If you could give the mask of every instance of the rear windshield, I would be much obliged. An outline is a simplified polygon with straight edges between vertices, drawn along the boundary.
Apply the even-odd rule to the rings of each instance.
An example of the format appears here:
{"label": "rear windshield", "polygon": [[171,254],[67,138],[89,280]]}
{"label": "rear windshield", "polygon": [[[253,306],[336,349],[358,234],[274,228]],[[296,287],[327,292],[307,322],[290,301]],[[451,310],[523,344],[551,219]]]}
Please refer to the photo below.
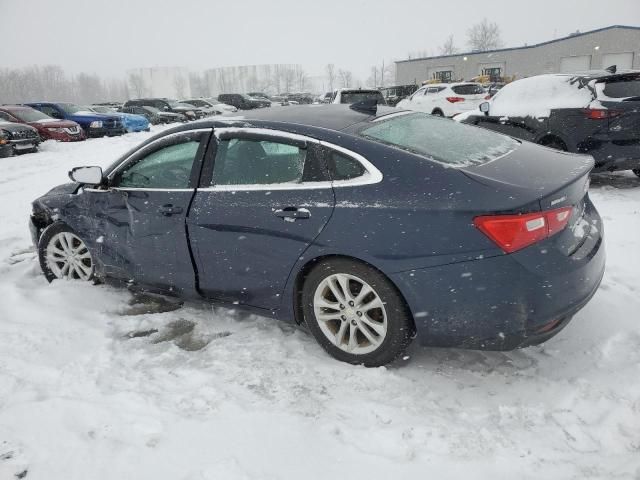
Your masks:
{"label": "rear windshield", "polygon": [[465,125],[451,120],[438,118],[424,113],[414,113],[400,116],[395,115],[387,120],[381,120],[360,132],[362,136],[453,166],[467,166],[484,164],[516,149],[519,143],[512,138],[477,127]]}
{"label": "rear windshield", "polygon": [[385,102],[381,92],[377,91],[364,92],[359,91],[355,92],[341,92],[341,103],[346,104],[352,104],[357,103],[368,100],[376,99],[378,104],[385,104]]}
{"label": "rear windshield", "polygon": [[603,92],[607,97],[614,98],[640,97],[640,79],[636,79],[632,80],[620,81],[606,83]]}
{"label": "rear windshield", "polygon": [[453,86],[452,89],[456,94],[461,95],[470,95],[481,94],[485,93],[483,88],[479,85],[471,84],[466,85]]}

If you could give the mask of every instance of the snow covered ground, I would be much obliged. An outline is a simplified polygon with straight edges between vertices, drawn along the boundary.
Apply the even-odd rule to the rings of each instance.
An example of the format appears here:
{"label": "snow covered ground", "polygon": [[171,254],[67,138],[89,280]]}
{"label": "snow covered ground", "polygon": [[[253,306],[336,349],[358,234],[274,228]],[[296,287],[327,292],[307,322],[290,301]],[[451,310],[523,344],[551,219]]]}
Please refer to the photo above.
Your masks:
{"label": "snow covered ground", "polygon": [[26,229],[31,200],[65,180],[70,167],[86,164],[105,165],[150,134],[142,133],[75,144],[44,143],[41,153],[0,160],[0,479],[92,480],[113,479],[159,480],[380,478],[605,479],[640,479],[640,181],[630,174],[601,175],[593,180],[591,194],[606,223],[608,268],[599,292],[564,331],[545,345],[507,353],[411,347],[408,360],[387,368],[369,369],[342,364],[329,358],[305,331],[279,322],[190,303],[179,309],[133,297],[126,290],[68,282],[45,283]]}

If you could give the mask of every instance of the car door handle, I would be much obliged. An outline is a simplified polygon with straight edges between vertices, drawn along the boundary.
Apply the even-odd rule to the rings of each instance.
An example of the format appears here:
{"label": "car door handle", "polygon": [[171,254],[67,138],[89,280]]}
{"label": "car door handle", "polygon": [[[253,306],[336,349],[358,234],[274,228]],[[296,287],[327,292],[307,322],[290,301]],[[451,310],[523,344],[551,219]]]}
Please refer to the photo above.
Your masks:
{"label": "car door handle", "polygon": [[281,218],[286,219],[306,219],[310,218],[310,212],[306,208],[290,207],[285,207],[287,208],[278,209],[274,211],[274,215]]}
{"label": "car door handle", "polygon": [[176,214],[179,214],[183,212],[183,208],[179,206],[175,206],[171,204],[166,204],[161,206],[158,210],[162,215],[169,216]]}

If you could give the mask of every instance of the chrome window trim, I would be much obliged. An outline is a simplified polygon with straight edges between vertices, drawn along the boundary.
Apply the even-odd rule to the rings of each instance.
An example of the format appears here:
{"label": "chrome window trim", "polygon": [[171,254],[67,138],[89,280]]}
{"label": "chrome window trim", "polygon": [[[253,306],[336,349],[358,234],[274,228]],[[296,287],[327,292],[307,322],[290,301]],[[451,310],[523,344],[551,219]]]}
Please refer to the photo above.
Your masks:
{"label": "chrome window trim", "polygon": [[[150,148],[160,142],[172,137],[184,136],[195,133],[210,132],[214,129],[211,128],[198,128],[200,129],[187,130],[168,134],[158,138],[141,148],[137,150],[127,157],[111,171],[107,177],[110,181],[133,157]],[[164,189],[148,189],[138,188],[138,190],[166,190]]]}
{"label": "chrome window trim", "polygon": [[310,190],[361,186],[375,184],[382,181],[383,175],[376,167],[363,156],[351,150],[329,142],[302,135],[274,129],[264,128],[238,127],[214,128],[214,135],[219,139],[218,133],[238,133],[261,134],[267,136],[311,143],[335,150],[359,162],[364,168],[366,173],[353,179],[329,181],[273,184],[216,185],[196,189],[200,191],[227,191],[271,191],[294,190]]}

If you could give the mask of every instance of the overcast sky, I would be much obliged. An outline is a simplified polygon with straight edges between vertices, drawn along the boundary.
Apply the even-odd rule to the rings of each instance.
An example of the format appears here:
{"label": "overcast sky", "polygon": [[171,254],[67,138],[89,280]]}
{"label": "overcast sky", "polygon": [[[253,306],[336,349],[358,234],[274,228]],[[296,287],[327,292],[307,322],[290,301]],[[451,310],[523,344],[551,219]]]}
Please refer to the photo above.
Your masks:
{"label": "overcast sky", "polygon": [[354,0],[272,0],[89,0],[0,0],[1,33],[0,67],[13,67],[37,64],[56,64],[73,73],[82,71],[120,78],[128,68],[156,66],[186,66],[195,71],[218,66],[272,63],[301,63],[311,75],[322,73],[324,64],[333,63],[338,67],[353,70],[355,75],[363,78],[369,75],[370,65],[407,57],[408,53],[422,51],[436,53],[448,35],[453,34],[456,46],[465,49],[467,28],[485,17],[500,24],[505,47],[541,42],[566,35],[577,30],[584,31],[615,24],[640,26],[640,0],[454,0]]}

